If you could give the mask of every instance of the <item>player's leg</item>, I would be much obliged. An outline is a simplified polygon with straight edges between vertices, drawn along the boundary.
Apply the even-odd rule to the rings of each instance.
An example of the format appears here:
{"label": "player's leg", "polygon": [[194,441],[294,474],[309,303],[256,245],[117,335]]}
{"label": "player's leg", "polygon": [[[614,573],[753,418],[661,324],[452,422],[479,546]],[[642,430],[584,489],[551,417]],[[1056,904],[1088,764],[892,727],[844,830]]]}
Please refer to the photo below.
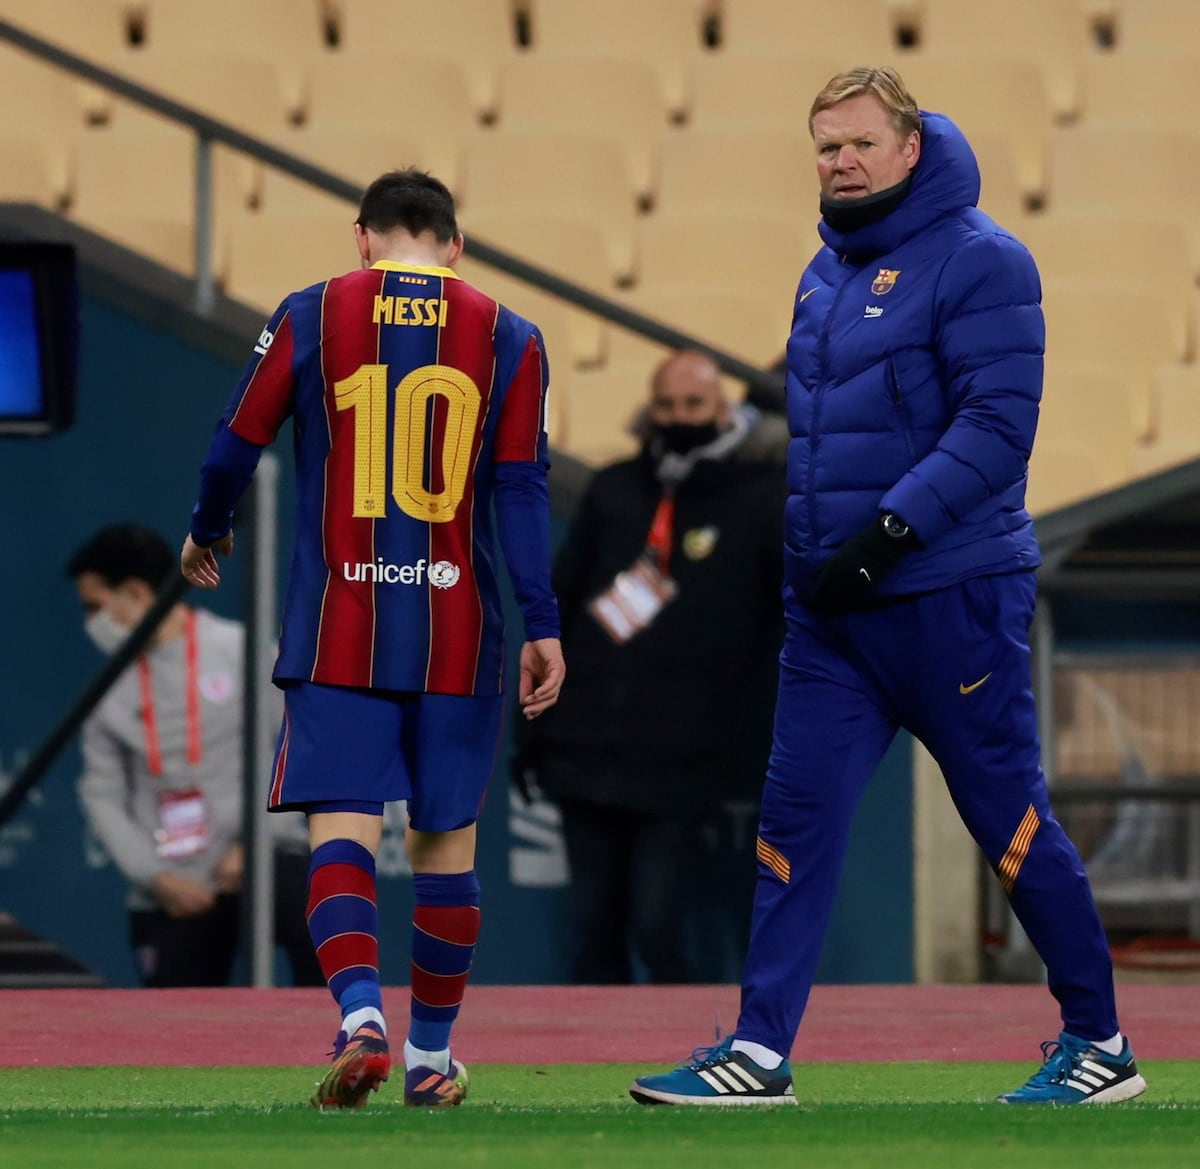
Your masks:
{"label": "player's leg", "polygon": [[390,1064],[378,969],[378,922],[375,881],[375,857],[381,837],[384,802],[407,795],[400,751],[400,717],[398,701],[385,694],[300,683],[285,693],[285,715],[271,791],[272,810],[301,808],[307,812],[311,851],[306,917],[318,964],[342,1015],[331,1065],[310,1102],[321,1108],[361,1106],[388,1076]]}
{"label": "player's leg", "polygon": [[724,1105],[794,1102],[788,1056],[810,992],[842,868],[853,812],[867,783],[894,736],[896,725],[875,688],[845,656],[841,622],[824,623],[807,614],[791,614],[781,663],[773,743],[762,800],[757,852],[759,866],[749,946],[743,972],[741,1013],[734,1034],[716,1047],[696,1051],[692,1060],[669,1073],[638,1078],[630,1092],[641,1103]]}
{"label": "player's leg", "polygon": [[410,1031],[405,1047],[405,1104],[441,1107],[461,1104],[467,1089],[466,1069],[450,1052],[451,1032],[463,1000],[480,924],[480,889],[475,869],[476,823],[496,756],[503,708],[501,697],[473,697],[425,694],[411,696],[405,705],[404,750],[412,785],[406,843],[414,880]]}
{"label": "player's leg", "polygon": [[1080,856],[1053,814],[1042,768],[1028,636],[1036,588],[1032,573],[973,579],[922,600],[930,646],[918,678],[910,678],[910,689],[924,697],[911,725],[939,763],[961,817],[1000,879],[1015,914],[1047,968],[1049,988],[1061,1006],[1064,1035],[1051,1055],[1046,1076],[1057,1077],[1061,1060],[1078,1062],[1091,1044],[1099,1057],[1116,1058],[1120,1066],[1087,1073],[1077,1091],[1062,1080],[1050,1095],[1063,1094],[1061,1101],[1126,1098],[1145,1088],[1119,1031],[1109,947]]}

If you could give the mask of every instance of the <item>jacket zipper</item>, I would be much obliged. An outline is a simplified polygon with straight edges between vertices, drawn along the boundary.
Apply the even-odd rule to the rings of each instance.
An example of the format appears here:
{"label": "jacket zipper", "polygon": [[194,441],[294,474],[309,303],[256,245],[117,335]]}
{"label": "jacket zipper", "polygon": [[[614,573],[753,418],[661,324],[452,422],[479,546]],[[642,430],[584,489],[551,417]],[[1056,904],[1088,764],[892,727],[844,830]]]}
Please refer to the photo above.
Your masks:
{"label": "jacket zipper", "polygon": [[889,387],[896,411],[901,432],[904,439],[911,466],[915,461],[915,450],[908,417],[901,390],[895,365],[894,359],[889,358],[887,368]]}

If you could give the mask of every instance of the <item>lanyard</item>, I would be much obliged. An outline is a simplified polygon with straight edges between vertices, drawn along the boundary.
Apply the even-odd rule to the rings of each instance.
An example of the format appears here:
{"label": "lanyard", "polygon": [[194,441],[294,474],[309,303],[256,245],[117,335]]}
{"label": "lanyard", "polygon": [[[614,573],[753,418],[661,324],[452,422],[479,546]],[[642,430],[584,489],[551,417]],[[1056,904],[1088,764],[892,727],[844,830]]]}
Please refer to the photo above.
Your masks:
{"label": "lanyard", "polygon": [[647,547],[657,555],[658,567],[664,577],[669,576],[669,562],[672,543],[675,509],[674,495],[664,494],[658,503],[647,538]]}
{"label": "lanyard", "polygon": [[[185,622],[185,690],[188,763],[195,766],[202,761],[202,752],[200,718],[200,701],[198,683],[198,651],[195,610],[188,609]],[[152,776],[162,776],[162,758],[150,668],[147,657],[143,653],[138,660],[138,665],[142,705],[142,711],[148,768]]]}

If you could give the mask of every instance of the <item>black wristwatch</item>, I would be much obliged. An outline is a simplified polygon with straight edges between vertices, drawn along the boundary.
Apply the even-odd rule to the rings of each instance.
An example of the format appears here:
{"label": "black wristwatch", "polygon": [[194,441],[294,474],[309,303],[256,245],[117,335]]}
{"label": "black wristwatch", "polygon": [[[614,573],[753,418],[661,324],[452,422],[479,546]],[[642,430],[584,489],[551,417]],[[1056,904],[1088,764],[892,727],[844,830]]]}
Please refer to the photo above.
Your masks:
{"label": "black wristwatch", "polygon": [[911,529],[902,519],[891,513],[882,513],[880,517],[880,525],[884,535],[891,539],[902,540],[909,537]]}

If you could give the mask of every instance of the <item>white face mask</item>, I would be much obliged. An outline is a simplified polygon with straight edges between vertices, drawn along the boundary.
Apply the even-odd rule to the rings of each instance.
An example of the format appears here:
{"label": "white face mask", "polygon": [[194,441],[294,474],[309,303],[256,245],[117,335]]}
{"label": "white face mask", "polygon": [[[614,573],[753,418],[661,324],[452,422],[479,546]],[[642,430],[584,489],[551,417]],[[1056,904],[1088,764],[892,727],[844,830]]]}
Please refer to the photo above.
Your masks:
{"label": "white face mask", "polygon": [[107,655],[115,653],[129,635],[130,629],[119,623],[106,608],[99,608],[84,621],[84,631],[101,652]]}

